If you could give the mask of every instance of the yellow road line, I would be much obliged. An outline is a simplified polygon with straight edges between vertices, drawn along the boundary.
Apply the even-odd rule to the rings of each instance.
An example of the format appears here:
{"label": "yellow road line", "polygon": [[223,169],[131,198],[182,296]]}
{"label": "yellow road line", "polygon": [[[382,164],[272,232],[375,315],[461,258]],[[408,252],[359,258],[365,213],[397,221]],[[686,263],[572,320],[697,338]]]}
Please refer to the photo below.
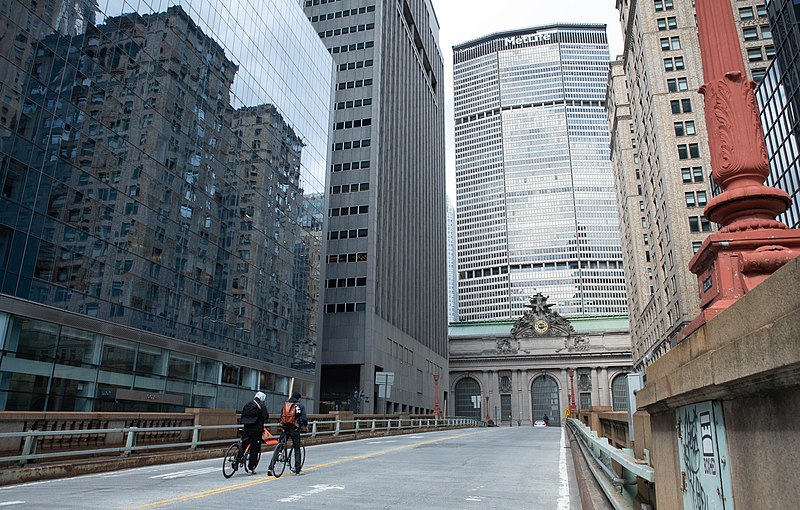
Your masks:
{"label": "yellow road line", "polygon": [[[261,478],[213,489],[188,494],[173,498],[156,501],[132,508],[139,510],[159,508],[188,501],[200,499],[223,493],[246,488],[261,484],[273,482],[279,480],[273,477],[261,477]],[[419,446],[437,443],[479,433],[481,431],[472,431],[472,432],[410,444],[367,454],[341,458],[327,463],[316,465],[302,471],[306,473],[348,462],[356,460],[362,460],[392,453]]]}

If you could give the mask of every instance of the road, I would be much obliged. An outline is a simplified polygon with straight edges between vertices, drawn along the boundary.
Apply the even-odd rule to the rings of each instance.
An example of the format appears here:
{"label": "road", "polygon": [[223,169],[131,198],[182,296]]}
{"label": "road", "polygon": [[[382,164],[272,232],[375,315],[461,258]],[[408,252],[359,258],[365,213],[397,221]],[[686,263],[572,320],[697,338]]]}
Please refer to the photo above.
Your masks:
{"label": "road", "polygon": [[241,470],[228,480],[221,473],[222,458],[132,469],[70,478],[29,483],[0,488],[0,510],[21,508],[86,509],[219,509],[230,510],[263,508],[400,509],[484,509],[579,510],[580,504],[572,468],[571,455],[560,428],[514,428],[466,429],[369,439],[308,447],[303,475],[294,475],[287,470],[279,480],[265,475],[269,452],[265,452],[257,473],[251,476]]}

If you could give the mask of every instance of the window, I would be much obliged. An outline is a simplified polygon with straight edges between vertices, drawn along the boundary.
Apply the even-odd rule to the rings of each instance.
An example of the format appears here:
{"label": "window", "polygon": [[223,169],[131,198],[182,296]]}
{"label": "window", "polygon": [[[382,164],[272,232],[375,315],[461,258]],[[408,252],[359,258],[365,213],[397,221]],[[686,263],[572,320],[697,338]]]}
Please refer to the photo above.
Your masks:
{"label": "window", "polygon": [[754,15],[753,8],[748,6],[749,7],[743,7],[739,8],[739,15],[741,20],[750,20],[754,19]]}
{"label": "window", "polygon": [[674,62],[672,58],[666,58],[664,59],[663,60],[664,64],[664,68],[666,72],[670,72],[674,70]]}
{"label": "window", "polygon": [[765,26],[761,26],[761,37],[765,39],[769,39],[772,38],[771,27],[767,26],[769,25],[763,25]]}
{"label": "window", "polygon": [[707,204],[707,200],[706,191],[698,191],[696,192],[697,200],[697,205],[701,207],[703,207]]}
{"label": "window", "polygon": [[662,51],[666,51],[670,50],[670,39],[665,37],[660,39]]}
{"label": "window", "polygon": [[679,100],[671,100],[670,102],[672,114],[678,114],[682,113],[681,110],[681,105]]}
{"label": "window", "polygon": [[766,58],[769,59],[773,59],[775,56],[775,47],[773,46],[766,46],[764,47]]}
{"label": "window", "polygon": [[676,92],[678,91],[677,80],[674,78],[669,78],[671,79],[667,79],[667,87],[669,92]]}
{"label": "window", "polygon": [[686,135],[695,135],[696,131],[694,121],[690,120],[689,121],[685,121],[685,129]]}
{"label": "window", "polygon": [[678,151],[679,159],[699,158],[699,147],[697,143],[693,143],[691,144],[682,144],[678,145]]}
{"label": "window", "polygon": [[757,14],[759,18],[766,18],[767,16],[766,4],[761,4],[757,6],[756,5]]}
{"label": "window", "polygon": [[673,0],[654,0],[655,12],[659,12],[667,10],[673,10]]}
{"label": "window", "polygon": [[675,64],[675,70],[682,70],[685,68],[683,56],[679,56],[677,58],[676,56],[674,60]]}
{"label": "window", "polygon": [[682,168],[681,169],[682,180],[685,184],[693,182],[692,181],[692,175],[691,168],[686,167]]}
{"label": "window", "polygon": [[689,217],[689,224],[690,232],[696,232],[694,233],[700,232],[700,221],[699,217],[693,216],[695,217]]}
{"label": "window", "polygon": [[685,135],[684,124],[683,122],[676,122],[674,123],[674,127],[675,135],[678,136],[683,136]]}
{"label": "window", "polygon": [[682,109],[683,113],[687,113],[692,112],[692,110],[691,99],[686,98],[688,99],[682,99],[681,102]]}
{"label": "window", "polygon": [[754,62],[763,60],[763,56],[761,48],[757,47],[758,48],[748,48],[747,50],[748,62]]}
{"label": "window", "polygon": [[693,167],[692,171],[693,171],[694,182],[703,182],[704,180],[702,167]]}
{"label": "window", "polygon": [[685,195],[685,205],[688,207],[692,208],[696,206],[697,205],[696,200],[695,193],[693,192],[686,192]]}
{"label": "window", "polygon": [[683,77],[677,79],[678,90],[683,91],[687,91],[688,89],[688,83],[687,78]]}
{"label": "window", "polygon": [[672,50],[677,50],[681,49],[680,40],[679,36],[675,36],[670,38],[670,45]]}
{"label": "window", "polygon": [[743,30],[743,37],[745,41],[749,41],[756,40],[759,38],[757,27],[744,27]]}
{"label": "window", "polygon": [[701,223],[701,227],[703,232],[709,232],[712,230],[710,221],[705,218],[706,217],[701,217],[700,221]]}
{"label": "window", "polygon": [[692,249],[693,253],[697,253],[702,245],[702,242],[700,241],[693,241],[692,244]]}

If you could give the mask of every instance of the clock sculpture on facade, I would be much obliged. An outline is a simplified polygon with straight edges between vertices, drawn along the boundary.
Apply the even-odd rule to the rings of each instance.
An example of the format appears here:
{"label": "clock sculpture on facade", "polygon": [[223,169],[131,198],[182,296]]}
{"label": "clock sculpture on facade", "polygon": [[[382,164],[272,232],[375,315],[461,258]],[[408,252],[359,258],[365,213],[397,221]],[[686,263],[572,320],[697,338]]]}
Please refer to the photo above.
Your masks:
{"label": "clock sculpture on facade", "polygon": [[546,333],[549,329],[549,324],[547,320],[543,319],[539,319],[534,322],[534,328],[535,333],[541,335]]}

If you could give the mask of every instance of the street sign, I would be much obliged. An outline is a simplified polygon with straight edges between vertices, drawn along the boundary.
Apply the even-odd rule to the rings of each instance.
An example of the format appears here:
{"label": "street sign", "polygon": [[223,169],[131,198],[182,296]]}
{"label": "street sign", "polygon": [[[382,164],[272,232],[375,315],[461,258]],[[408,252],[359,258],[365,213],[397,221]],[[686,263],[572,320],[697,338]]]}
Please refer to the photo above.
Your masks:
{"label": "street sign", "polygon": [[379,385],[378,397],[381,398],[387,398],[385,399],[391,398],[391,392],[392,386],[390,385]]}
{"label": "street sign", "polygon": [[394,376],[395,376],[394,372],[375,372],[375,384],[380,385],[386,385],[391,386],[394,382]]}

